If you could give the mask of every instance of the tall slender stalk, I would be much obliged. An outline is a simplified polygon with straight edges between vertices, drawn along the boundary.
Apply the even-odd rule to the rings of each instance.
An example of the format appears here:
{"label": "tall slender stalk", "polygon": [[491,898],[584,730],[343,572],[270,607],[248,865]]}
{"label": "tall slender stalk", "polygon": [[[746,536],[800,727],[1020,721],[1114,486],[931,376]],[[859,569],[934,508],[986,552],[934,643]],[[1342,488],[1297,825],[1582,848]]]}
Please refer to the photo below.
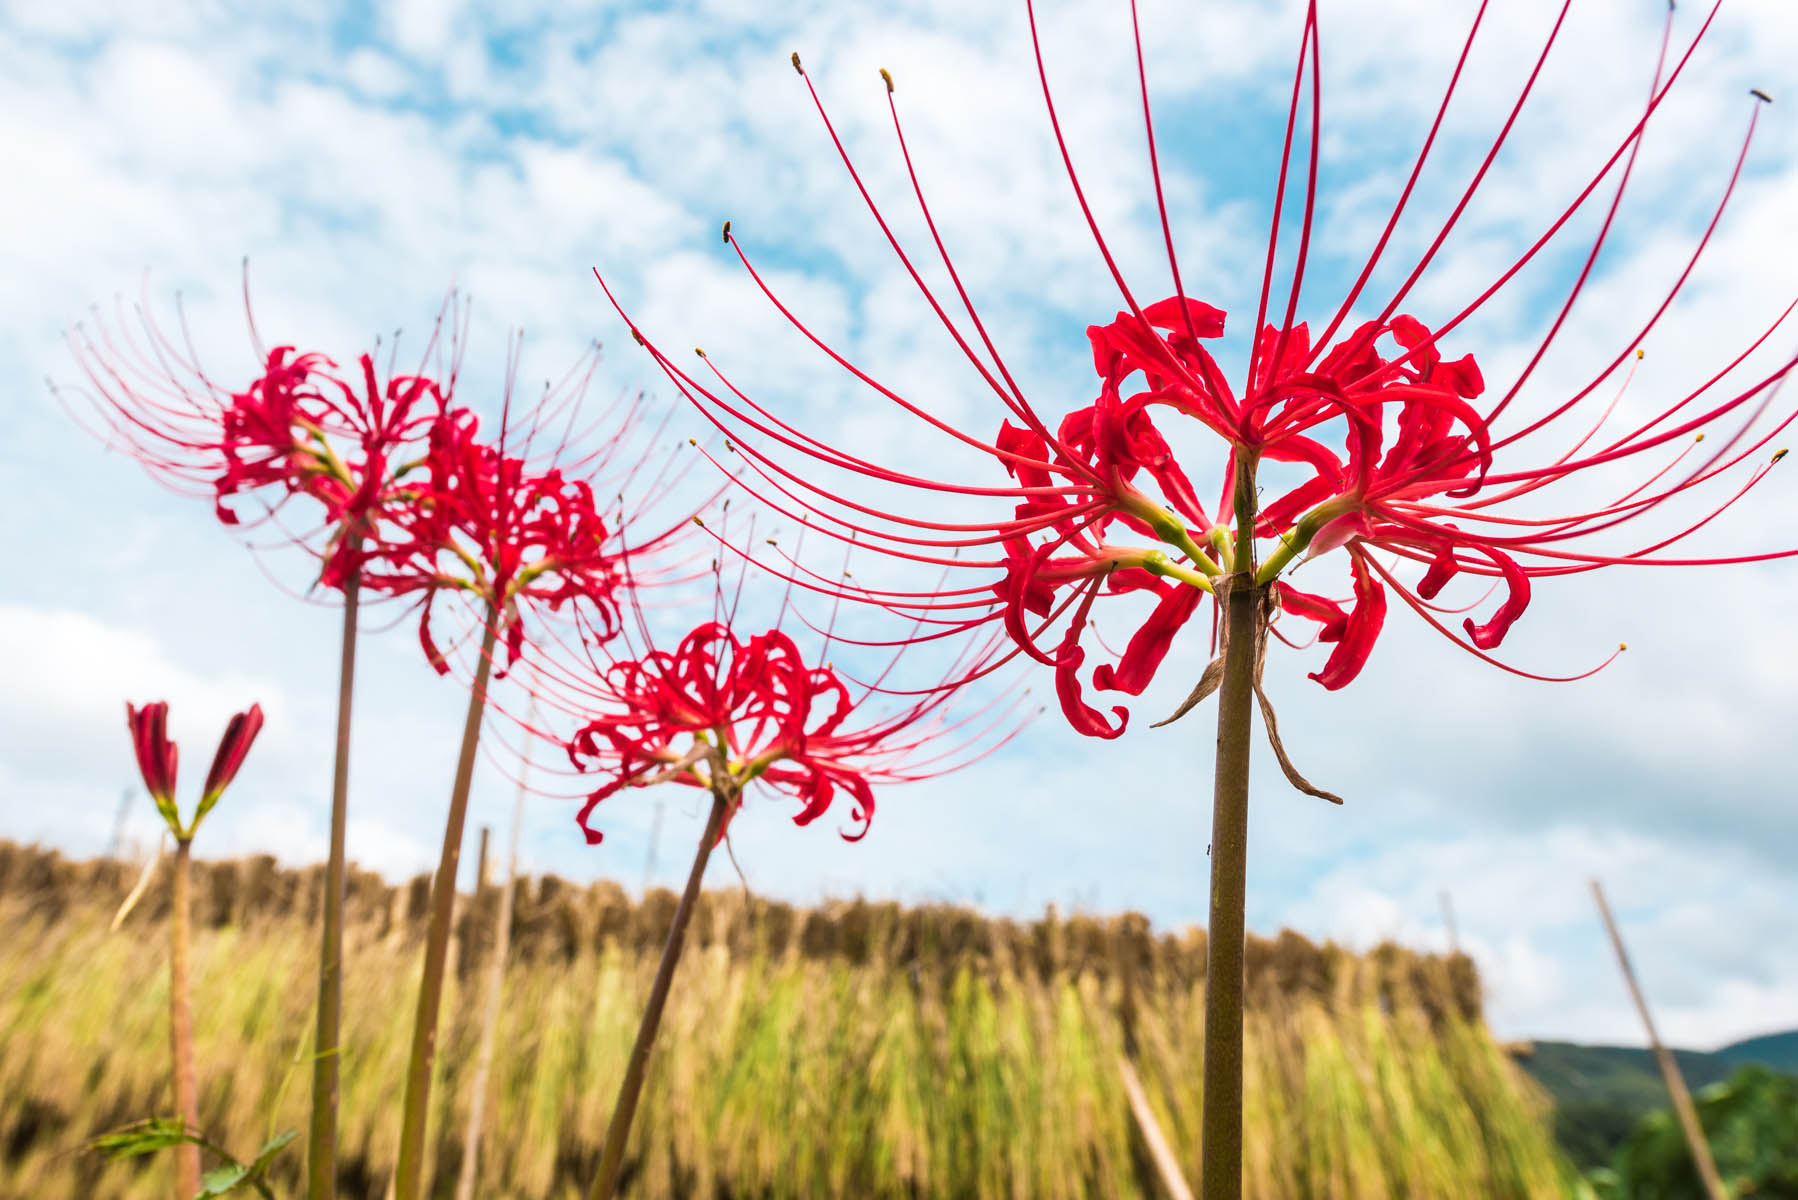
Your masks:
{"label": "tall slender stalk", "polygon": [[[312,1106],[308,1141],[307,1200],[332,1200],[335,1195],[335,1154],[339,1079],[343,912],[345,897],[345,867],[348,777],[360,581],[359,573],[351,573],[345,585],[340,660],[340,674],[329,849],[325,876],[314,1047]],[[354,554],[358,544],[353,539],[349,551]]]}
{"label": "tall slender stalk", "polygon": [[1219,602],[1223,608],[1224,666],[1220,688],[1215,764],[1205,1010],[1201,1144],[1201,1193],[1203,1200],[1240,1200],[1242,1181],[1243,1017],[1247,831],[1254,675],[1261,617],[1260,592],[1254,581],[1253,542],[1256,507],[1254,458],[1238,451],[1235,478],[1236,539],[1233,574],[1220,581]]}
{"label": "tall slender stalk", "polygon": [[[170,923],[170,1029],[174,1112],[189,1133],[198,1134],[197,1084],[194,1058],[190,977],[191,838],[178,838],[174,863]],[[200,1190],[200,1154],[198,1145],[185,1141],[174,1148],[176,1200],[191,1200]]]}
{"label": "tall slender stalk", "polygon": [[1590,882],[1592,890],[1627,985],[1645,1029],[1671,1099],[1673,1108],[1691,1152],[1702,1183],[1710,1200],[1729,1200],[1729,1194],[1721,1178],[1682,1074],[1671,1051],[1661,1042],[1600,883],[1595,879]]}
{"label": "tall slender stalk", "polygon": [[722,788],[715,788],[712,809],[705,831],[701,835],[690,874],[672,920],[656,974],[607,1131],[599,1172],[588,1195],[588,1200],[609,1200],[614,1195],[628,1137],[647,1069],[653,1044],[709,857],[721,831],[732,797]]}
{"label": "tall slender stalk", "polygon": [[439,864],[432,885],[426,947],[407,1074],[400,1143],[393,1195],[395,1200],[418,1200],[423,1171],[424,1146],[438,1022],[456,892],[459,858],[476,750],[482,723],[500,614],[489,608],[474,681],[471,688],[460,753],[449,806]]}
{"label": "tall slender stalk", "polygon": [[[510,832],[507,871],[497,910],[494,942],[488,967],[478,1050],[464,1141],[464,1151],[456,1191],[456,1200],[474,1200],[478,1176],[487,1094],[493,1061],[498,1017],[509,950],[516,881],[519,839],[527,787],[526,776],[530,763],[528,752],[522,762]],[[533,702],[531,724],[536,725],[536,706]]]}

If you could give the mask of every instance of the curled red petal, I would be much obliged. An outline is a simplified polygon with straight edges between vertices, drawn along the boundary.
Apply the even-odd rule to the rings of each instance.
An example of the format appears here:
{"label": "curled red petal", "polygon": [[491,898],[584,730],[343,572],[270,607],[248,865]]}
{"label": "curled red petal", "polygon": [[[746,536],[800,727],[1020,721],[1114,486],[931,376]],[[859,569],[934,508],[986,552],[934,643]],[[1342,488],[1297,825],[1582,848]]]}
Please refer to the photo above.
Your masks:
{"label": "curled red petal", "polygon": [[1349,616],[1341,605],[1325,597],[1301,591],[1280,580],[1273,585],[1283,611],[1291,613],[1295,616],[1315,622],[1322,626],[1318,640],[1339,641]]}
{"label": "curled red petal", "polygon": [[1353,680],[1362,670],[1382,629],[1387,607],[1384,588],[1364,565],[1363,554],[1351,552],[1356,603],[1335,639],[1328,637],[1329,629],[1320,635],[1320,640],[1335,640],[1336,646],[1322,670],[1308,675],[1328,690],[1338,690]]}
{"label": "curled red petal", "polygon": [[1116,667],[1102,665],[1094,671],[1093,686],[1100,690],[1114,690],[1140,696],[1167,654],[1175,635],[1196,610],[1205,593],[1196,587],[1181,584],[1173,587],[1165,594],[1149,617],[1132,637]]}
{"label": "curled red petal", "polygon": [[1200,338],[1215,338],[1224,335],[1226,311],[1194,299],[1175,296],[1151,304],[1142,309],[1143,318],[1157,328],[1175,330],[1185,333],[1188,318],[1194,334]]}
{"label": "curled red petal", "polygon": [[1482,552],[1500,569],[1507,586],[1507,597],[1487,623],[1476,625],[1471,618],[1465,618],[1463,624],[1469,638],[1480,650],[1490,650],[1500,645],[1512,624],[1522,615],[1531,600],[1531,585],[1527,574],[1510,556],[1486,548]]}

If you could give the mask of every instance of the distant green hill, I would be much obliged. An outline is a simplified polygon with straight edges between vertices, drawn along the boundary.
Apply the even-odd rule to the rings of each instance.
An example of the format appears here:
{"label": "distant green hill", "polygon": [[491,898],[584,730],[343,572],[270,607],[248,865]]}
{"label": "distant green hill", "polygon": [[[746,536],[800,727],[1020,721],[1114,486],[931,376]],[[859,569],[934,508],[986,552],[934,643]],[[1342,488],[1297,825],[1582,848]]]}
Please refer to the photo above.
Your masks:
{"label": "distant green hill", "polygon": [[[1651,1052],[1645,1048],[1585,1045],[1545,1040],[1516,1055],[1520,1064],[1554,1099],[1556,1136],[1566,1153],[1583,1168],[1606,1164],[1643,1114],[1668,1105],[1666,1090]],[[1713,1052],[1675,1050],[1675,1059],[1693,1092],[1725,1079],[1741,1064],[1759,1063],[1779,1071],[1798,1075],[1798,1029],[1740,1041]]]}
{"label": "distant green hill", "polygon": [[1759,1063],[1784,1073],[1798,1074],[1798,1029],[1743,1040],[1720,1049],[1714,1055],[1732,1064]]}

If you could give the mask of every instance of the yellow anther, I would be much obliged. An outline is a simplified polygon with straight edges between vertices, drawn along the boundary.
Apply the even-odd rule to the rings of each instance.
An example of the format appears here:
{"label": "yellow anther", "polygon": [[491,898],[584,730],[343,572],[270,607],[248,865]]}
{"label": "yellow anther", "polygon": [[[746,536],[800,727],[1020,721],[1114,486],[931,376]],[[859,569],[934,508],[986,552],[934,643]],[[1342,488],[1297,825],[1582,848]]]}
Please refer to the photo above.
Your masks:
{"label": "yellow anther", "polygon": [[1786,448],[1780,448],[1774,455],[1771,461],[1773,463],[1777,463],[1787,455],[1788,451]]}
{"label": "yellow anther", "polygon": [[728,219],[723,222],[721,234],[722,240],[728,245],[731,233],[731,223]]}
{"label": "yellow anther", "polygon": [[1751,95],[1756,98],[1765,103],[1771,104],[1773,101],[1771,96],[1761,89],[1751,89]]}
{"label": "yellow anther", "polygon": [[1696,435],[1695,442],[1702,442],[1705,438],[1706,435],[1702,432],[1701,432]]}
{"label": "yellow anther", "polygon": [[707,357],[706,352],[700,347],[695,347],[695,354],[702,359]]}
{"label": "yellow anther", "polygon": [[1620,642],[1618,648],[1619,652],[1627,651],[1628,648],[1627,643]]}
{"label": "yellow anther", "polygon": [[796,51],[791,54],[791,62],[796,72],[803,76],[804,72],[799,55]]}
{"label": "yellow anther", "polygon": [[894,93],[894,82],[892,76],[885,68],[880,68],[879,73],[886,85],[889,94]]}
{"label": "yellow anther", "polygon": [[640,345],[647,346],[647,344],[639,331],[635,327],[631,327],[631,333],[635,341]]}
{"label": "yellow anther", "polygon": [[703,520],[700,516],[696,515],[691,519],[695,525],[703,528],[705,524]]}
{"label": "yellow anther", "polygon": [[1644,358],[1644,349],[1638,348],[1635,353],[1635,358],[1639,361]]}
{"label": "yellow anther", "polygon": [[690,436],[687,440],[689,445],[696,446],[697,444],[696,438]]}

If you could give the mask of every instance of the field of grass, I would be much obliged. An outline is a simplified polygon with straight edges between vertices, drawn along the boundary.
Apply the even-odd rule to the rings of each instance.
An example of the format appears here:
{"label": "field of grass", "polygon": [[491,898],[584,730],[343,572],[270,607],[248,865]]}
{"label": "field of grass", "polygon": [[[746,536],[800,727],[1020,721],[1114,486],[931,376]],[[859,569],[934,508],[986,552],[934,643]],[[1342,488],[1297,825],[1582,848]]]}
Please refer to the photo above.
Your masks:
{"label": "field of grass", "polygon": [[[1140,917],[1001,922],[956,909],[849,903],[805,911],[722,892],[706,896],[672,997],[633,1138],[625,1195],[637,1197],[1137,1197],[1157,1193],[1118,1078],[1117,1057],[1129,1049],[1172,1144],[1197,1176],[1204,935],[1154,936]],[[1246,1052],[1246,1196],[1270,1200],[1555,1196],[1569,1191],[1539,1095],[1505,1057],[1482,1023],[1472,965],[1387,947],[1361,957],[1289,934],[1252,944]],[[0,1195],[61,1200],[167,1196],[166,1162],[102,1163],[80,1149],[91,1135],[167,1106],[163,888],[154,886],[117,934],[106,926],[132,879],[119,863],[74,863],[0,842]],[[521,892],[493,1083],[481,1197],[575,1197],[588,1179],[674,897],[658,892],[635,904],[609,883],[583,889],[545,878]],[[305,1124],[318,875],[251,861],[199,865],[196,879],[195,1006],[202,1122],[211,1137],[247,1156],[274,1130]],[[396,1149],[398,1097],[410,1023],[423,888],[353,879],[347,945],[342,1093],[342,1195],[380,1200]],[[453,1188],[475,1048],[476,974],[494,907],[489,894],[466,906],[439,1061],[435,1196]],[[277,1193],[291,1196],[300,1173],[296,1155],[273,1174]]]}

